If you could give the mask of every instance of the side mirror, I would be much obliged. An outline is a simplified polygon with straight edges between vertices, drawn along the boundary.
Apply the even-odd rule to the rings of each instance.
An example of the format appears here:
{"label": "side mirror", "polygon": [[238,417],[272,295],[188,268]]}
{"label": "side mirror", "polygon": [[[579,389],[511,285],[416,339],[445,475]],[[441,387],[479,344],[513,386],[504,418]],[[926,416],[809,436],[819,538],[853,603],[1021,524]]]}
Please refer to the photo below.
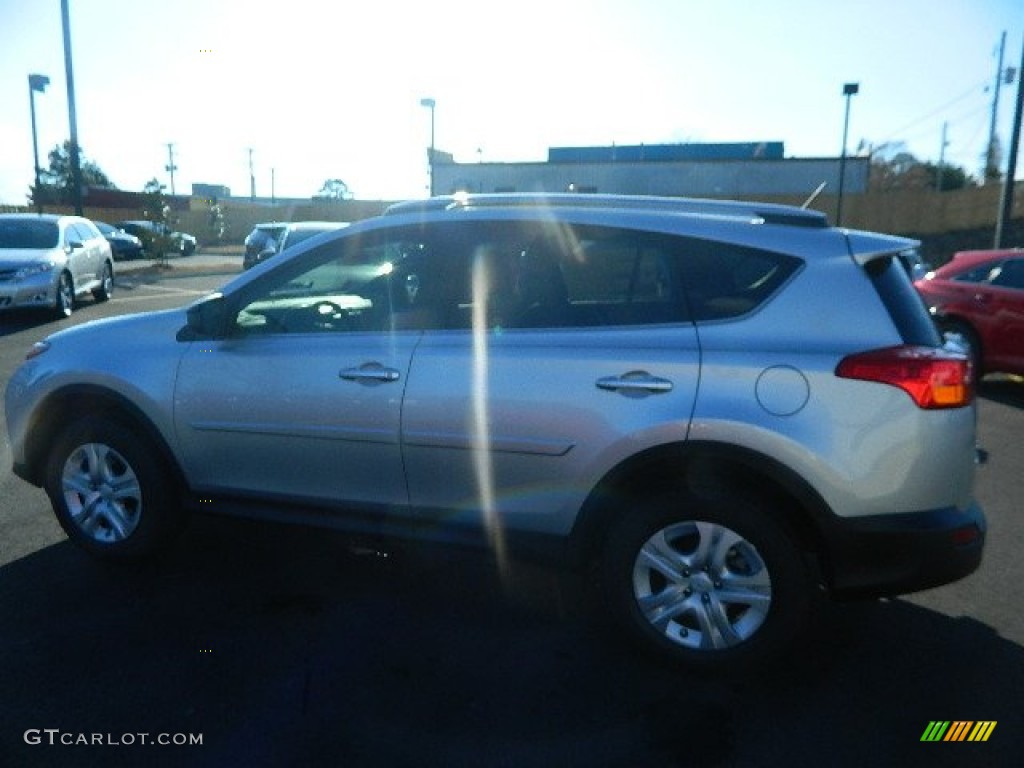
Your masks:
{"label": "side mirror", "polygon": [[69,240],[67,246],[68,252],[83,248],[83,242],[76,240]]}
{"label": "side mirror", "polygon": [[186,311],[186,326],[178,333],[178,341],[192,341],[218,338],[223,335],[226,322],[226,309],[223,295],[219,293],[214,293],[192,304]]}

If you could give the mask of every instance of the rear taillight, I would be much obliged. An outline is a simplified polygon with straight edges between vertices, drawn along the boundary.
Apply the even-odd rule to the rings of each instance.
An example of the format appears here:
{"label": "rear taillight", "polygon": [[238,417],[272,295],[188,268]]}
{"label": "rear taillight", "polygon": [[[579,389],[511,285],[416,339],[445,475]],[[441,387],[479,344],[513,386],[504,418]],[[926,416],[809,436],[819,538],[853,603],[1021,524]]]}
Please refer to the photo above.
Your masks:
{"label": "rear taillight", "polygon": [[973,372],[971,364],[966,356],[939,348],[906,345],[869,351],[852,355],[843,359],[836,368],[836,375],[843,378],[877,382],[898,387],[908,393],[919,407],[925,409],[957,408],[967,405],[973,400]]}

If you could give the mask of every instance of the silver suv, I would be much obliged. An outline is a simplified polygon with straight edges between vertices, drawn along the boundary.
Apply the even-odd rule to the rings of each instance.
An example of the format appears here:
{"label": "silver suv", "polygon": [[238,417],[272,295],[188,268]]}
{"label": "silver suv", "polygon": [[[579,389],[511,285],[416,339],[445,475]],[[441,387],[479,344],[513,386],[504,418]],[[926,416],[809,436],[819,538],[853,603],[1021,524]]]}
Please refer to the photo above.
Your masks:
{"label": "silver suv", "polygon": [[630,197],[513,195],[446,198],[399,204],[385,214],[309,242],[253,269],[191,307],[71,328],[38,344],[8,384],[6,407],[17,474],[45,488],[67,535],[98,556],[143,557],[167,541],[189,510],[251,515],[377,534],[486,545],[501,557],[523,550],[599,574],[606,606],[638,640],[692,666],[721,667],[772,655],[793,638],[819,588],[836,596],[893,594],[939,585],[970,574],[980,563],[986,525],[972,494],[976,454],[972,372],[966,357],[945,347],[901,263],[914,241],[831,228],[820,213],[782,206]]}

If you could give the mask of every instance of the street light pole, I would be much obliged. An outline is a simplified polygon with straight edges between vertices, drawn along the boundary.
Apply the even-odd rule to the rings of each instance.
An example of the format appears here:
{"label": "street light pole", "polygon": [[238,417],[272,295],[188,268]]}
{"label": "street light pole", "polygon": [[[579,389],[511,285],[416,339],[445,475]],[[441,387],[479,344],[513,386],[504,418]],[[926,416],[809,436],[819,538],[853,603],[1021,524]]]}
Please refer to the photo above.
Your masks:
{"label": "street light pole", "polygon": [[36,91],[43,93],[49,82],[49,77],[38,74],[28,74],[30,97],[30,107],[34,162],[34,177],[33,200],[35,204],[37,214],[42,214],[42,202],[40,198],[40,171],[38,149],[36,117],[34,102],[34,95]]}
{"label": "street light pole", "polygon": [[70,137],[70,157],[72,177],[72,198],[76,215],[83,216],[82,187],[82,176],[77,131],[73,69],[71,46],[70,19],[69,13],[68,0],[61,0],[64,51],[68,98]]}
{"label": "street light pole", "polygon": [[435,150],[435,115],[436,101],[432,98],[424,98],[420,100],[420,106],[430,109],[430,143],[428,153],[428,161],[430,181],[429,182],[429,192],[431,197],[434,196],[435,190],[434,170]]}
{"label": "street light pole", "polygon": [[846,154],[851,97],[859,92],[859,83],[845,83],[843,89],[843,93],[846,99],[844,124],[841,153],[839,172],[839,179],[837,209],[836,226],[842,226],[842,214],[845,176]]}

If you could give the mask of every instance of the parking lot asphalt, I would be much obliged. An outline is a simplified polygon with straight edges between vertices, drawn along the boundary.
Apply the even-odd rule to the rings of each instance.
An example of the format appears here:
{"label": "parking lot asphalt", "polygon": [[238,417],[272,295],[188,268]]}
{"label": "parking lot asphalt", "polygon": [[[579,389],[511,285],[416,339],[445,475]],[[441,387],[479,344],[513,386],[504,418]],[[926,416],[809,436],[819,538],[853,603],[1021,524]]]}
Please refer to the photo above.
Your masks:
{"label": "parking lot asphalt", "polygon": [[172,257],[164,260],[146,259],[119,261],[115,263],[115,271],[118,276],[129,277],[148,276],[168,278],[203,275],[211,276],[235,274],[242,271],[242,254],[233,250],[217,251],[199,251],[187,257]]}
{"label": "parking lot asphalt", "polygon": [[[485,554],[351,539],[334,532],[199,516],[166,555],[141,568],[99,565],[65,540],[42,492],[11,476],[5,428],[0,449],[0,744],[0,766],[791,766],[1018,765],[1024,750],[1024,622],[1018,585],[1024,582],[1024,472],[1024,382],[1000,376],[984,383],[979,401],[979,436],[991,459],[979,472],[977,492],[991,522],[985,560],[978,572],[955,585],[896,599],[821,606],[797,647],[775,666],[718,678],[689,675],[638,654],[612,631],[589,582],[526,563],[503,563]],[[65,325],[112,314],[181,305],[216,287],[240,266],[240,259],[171,270],[124,269],[112,302],[83,305]],[[31,343],[60,325],[31,321],[0,332],[0,386]],[[921,742],[934,721],[996,722],[985,743]]]}

